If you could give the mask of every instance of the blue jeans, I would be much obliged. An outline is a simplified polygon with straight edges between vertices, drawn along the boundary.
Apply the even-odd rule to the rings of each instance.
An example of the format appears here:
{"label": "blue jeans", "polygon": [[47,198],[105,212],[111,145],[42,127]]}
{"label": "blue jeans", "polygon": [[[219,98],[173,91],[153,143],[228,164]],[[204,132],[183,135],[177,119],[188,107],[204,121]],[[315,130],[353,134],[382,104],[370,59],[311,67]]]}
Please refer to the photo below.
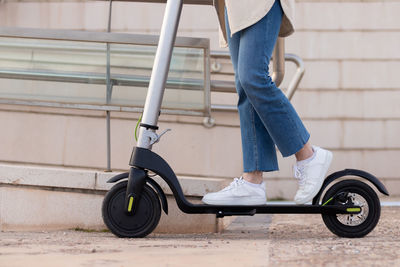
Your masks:
{"label": "blue jeans", "polygon": [[227,38],[232,62],[234,67],[236,88],[239,97],[238,104],[242,143],[244,172],[261,171],[265,172],[278,170],[278,165],[275,144],[285,158],[299,151],[307,142],[310,136],[292,105],[283,93],[272,80],[269,74],[269,64],[275,43],[278,37],[283,13],[279,0],[277,0],[267,15],[255,24],[236,33],[231,37],[228,20],[226,15]]}

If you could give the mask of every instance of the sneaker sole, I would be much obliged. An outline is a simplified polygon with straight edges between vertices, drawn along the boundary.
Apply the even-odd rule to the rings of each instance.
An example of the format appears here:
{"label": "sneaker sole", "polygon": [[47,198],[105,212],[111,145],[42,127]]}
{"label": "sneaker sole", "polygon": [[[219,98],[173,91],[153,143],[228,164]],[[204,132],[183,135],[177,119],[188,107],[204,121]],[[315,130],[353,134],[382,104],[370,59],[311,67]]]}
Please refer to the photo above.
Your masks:
{"label": "sneaker sole", "polygon": [[298,204],[304,204],[312,200],[317,194],[321,188],[323,183],[325,179],[325,177],[330,166],[332,161],[333,155],[329,150],[326,157],[326,159],[328,162],[328,163],[325,168],[324,167],[322,174],[323,172],[322,178],[319,182],[319,185],[316,190],[315,189],[310,197],[304,200],[298,201],[300,202],[295,201],[297,205]]}
{"label": "sneaker sole", "polygon": [[242,206],[261,205],[265,205],[267,201],[268,200],[252,199],[245,198],[241,199],[236,199],[217,201],[219,200],[202,200],[205,204],[212,205],[237,205]]}

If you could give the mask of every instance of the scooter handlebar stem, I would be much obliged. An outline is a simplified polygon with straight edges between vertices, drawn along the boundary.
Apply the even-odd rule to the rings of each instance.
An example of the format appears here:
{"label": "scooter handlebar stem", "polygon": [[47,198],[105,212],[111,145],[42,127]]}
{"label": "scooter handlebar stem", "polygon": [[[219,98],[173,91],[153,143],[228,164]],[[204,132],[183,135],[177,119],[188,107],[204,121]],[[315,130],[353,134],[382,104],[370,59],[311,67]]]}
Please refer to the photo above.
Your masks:
{"label": "scooter handlebar stem", "polygon": [[[170,64],[178,26],[183,4],[183,0],[168,0],[166,6],[158,45],[156,53],[145,104],[142,121],[144,124],[157,126],[160,111]],[[144,131],[150,131],[155,132],[155,129],[147,129],[141,126],[139,132],[139,137],[137,146],[142,148],[151,149],[153,143],[148,139],[149,134]]]}

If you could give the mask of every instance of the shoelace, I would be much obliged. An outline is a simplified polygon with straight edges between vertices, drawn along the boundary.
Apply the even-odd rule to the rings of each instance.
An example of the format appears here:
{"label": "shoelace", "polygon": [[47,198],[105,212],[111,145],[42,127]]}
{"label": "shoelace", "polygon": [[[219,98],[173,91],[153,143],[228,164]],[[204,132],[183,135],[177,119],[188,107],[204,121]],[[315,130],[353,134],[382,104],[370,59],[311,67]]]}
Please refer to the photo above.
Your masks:
{"label": "shoelace", "polygon": [[299,180],[299,186],[303,186],[305,184],[306,176],[305,178],[304,166],[298,166],[297,164],[293,166],[294,174],[295,178]]}
{"label": "shoelace", "polygon": [[239,185],[243,184],[244,181],[242,177],[238,178],[234,178],[234,179],[230,184],[230,185],[223,189],[225,190],[238,187]]}

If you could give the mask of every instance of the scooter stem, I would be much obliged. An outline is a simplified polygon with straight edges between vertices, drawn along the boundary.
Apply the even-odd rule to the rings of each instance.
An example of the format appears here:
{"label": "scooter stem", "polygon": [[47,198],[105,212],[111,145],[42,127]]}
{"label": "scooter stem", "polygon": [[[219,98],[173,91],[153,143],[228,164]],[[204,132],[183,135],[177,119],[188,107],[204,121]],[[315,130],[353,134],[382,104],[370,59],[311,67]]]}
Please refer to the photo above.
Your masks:
{"label": "scooter stem", "polygon": [[166,6],[161,30],[150,81],[143,114],[141,126],[139,132],[139,137],[137,146],[142,148],[151,149],[152,145],[149,135],[145,131],[150,131],[155,132],[160,111],[171,60],[173,48],[175,42],[177,30],[183,4],[183,0],[168,0]]}

